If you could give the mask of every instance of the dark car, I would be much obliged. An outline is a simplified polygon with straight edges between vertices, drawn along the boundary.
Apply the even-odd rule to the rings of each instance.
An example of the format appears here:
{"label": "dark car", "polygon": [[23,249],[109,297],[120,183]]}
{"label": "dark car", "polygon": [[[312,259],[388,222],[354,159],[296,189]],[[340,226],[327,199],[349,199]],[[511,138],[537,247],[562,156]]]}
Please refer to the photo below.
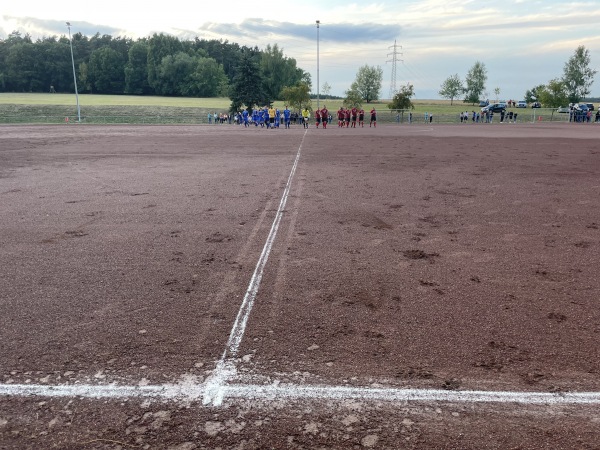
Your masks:
{"label": "dark car", "polygon": [[541,108],[541,104],[538,102],[534,102],[531,107],[534,108]]}
{"label": "dark car", "polygon": [[481,111],[485,113],[485,112],[489,111],[494,113],[501,112],[506,110],[506,104],[504,103],[495,103],[487,106],[481,109]]}
{"label": "dark car", "polygon": [[586,103],[587,107],[588,105],[589,110],[594,111],[594,107],[593,103]]}

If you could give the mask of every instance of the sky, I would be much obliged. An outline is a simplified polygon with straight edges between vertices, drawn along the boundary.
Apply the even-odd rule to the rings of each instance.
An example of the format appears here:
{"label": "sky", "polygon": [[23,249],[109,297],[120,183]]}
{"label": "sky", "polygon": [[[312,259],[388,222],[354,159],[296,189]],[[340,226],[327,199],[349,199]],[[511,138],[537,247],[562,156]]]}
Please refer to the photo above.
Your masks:
{"label": "sky", "polygon": [[[499,100],[522,99],[528,89],[562,76],[565,64],[580,44],[589,50],[592,68],[600,69],[600,0],[502,0],[498,1],[472,0],[411,0],[344,2],[314,0],[254,2],[250,0],[200,1],[179,0],[172,3],[149,0],[142,2],[107,0],[97,3],[30,0],[5,2],[0,9],[0,40],[15,30],[34,39],[69,34],[65,21],[71,22],[71,32],[92,36],[97,33],[136,39],[159,33],[171,34],[181,39],[219,39],[261,49],[276,43],[286,56],[296,60],[298,66],[311,74],[314,92],[324,93],[323,85],[331,86],[330,94],[342,96],[354,80],[360,67],[366,65],[383,69],[383,81],[380,99],[388,99],[392,90],[408,83],[414,85],[415,99],[437,99],[443,81],[456,73],[462,80],[475,62],[482,62],[487,69],[486,98],[496,99],[495,90],[500,89]],[[592,97],[600,97],[600,70],[590,92]],[[397,74],[393,79],[394,59]]]}

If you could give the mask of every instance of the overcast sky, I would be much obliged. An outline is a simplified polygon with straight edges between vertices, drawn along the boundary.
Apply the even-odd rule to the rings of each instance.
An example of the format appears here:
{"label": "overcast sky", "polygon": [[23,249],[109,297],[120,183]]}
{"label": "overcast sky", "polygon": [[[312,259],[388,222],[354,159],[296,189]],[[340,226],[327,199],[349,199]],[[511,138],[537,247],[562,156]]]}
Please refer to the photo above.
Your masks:
{"label": "overcast sky", "polygon": [[[298,66],[311,74],[315,92],[318,66],[320,91],[325,81],[332,87],[331,94],[343,95],[355,78],[358,68],[364,65],[379,66],[384,70],[381,98],[389,98],[392,76],[394,45],[396,41],[396,87],[409,82],[415,86],[416,99],[439,98],[440,85],[449,76],[456,74],[463,78],[476,61],[484,63],[488,71],[487,92],[493,100],[495,88],[499,88],[501,99],[522,99],[526,90],[562,75],[564,65],[580,44],[590,51],[592,67],[600,70],[600,0],[410,0],[346,2],[321,0],[276,1],[226,0],[157,2],[153,0],[142,2],[107,0],[99,2],[56,2],[31,0],[27,1],[5,1],[0,9],[0,39],[15,31],[30,34],[33,39],[67,33],[65,21],[71,21],[72,33],[80,32],[89,36],[99,33],[136,39],[158,33],[168,33],[183,39],[222,39],[242,45],[263,47],[277,43],[286,56],[296,59]],[[600,96],[600,71],[590,95]],[[320,23],[317,37],[317,19]]]}

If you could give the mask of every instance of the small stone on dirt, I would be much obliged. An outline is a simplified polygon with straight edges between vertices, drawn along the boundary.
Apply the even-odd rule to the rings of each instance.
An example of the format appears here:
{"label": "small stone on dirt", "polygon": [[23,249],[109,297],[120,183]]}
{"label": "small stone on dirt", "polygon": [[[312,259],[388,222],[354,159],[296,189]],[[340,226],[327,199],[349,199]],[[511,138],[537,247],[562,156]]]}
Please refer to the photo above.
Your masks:
{"label": "small stone on dirt", "polygon": [[366,435],[361,441],[362,446],[369,448],[375,447],[376,444],[378,440],[378,436],[376,435]]}

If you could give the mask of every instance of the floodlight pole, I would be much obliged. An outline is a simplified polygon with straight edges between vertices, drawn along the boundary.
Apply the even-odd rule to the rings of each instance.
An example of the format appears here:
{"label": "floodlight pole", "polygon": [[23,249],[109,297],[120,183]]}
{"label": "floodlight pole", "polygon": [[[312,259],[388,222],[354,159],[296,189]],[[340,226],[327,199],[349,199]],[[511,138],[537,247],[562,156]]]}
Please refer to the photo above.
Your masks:
{"label": "floodlight pole", "polygon": [[320,91],[319,70],[319,30],[320,20],[316,20],[317,32],[317,109],[320,109]]}
{"label": "floodlight pole", "polygon": [[74,83],[76,99],[77,109],[78,122],[81,122],[80,106],[79,103],[78,93],[75,68],[74,62],[73,49],[72,43],[71,32],[70,28],[71,26],[70,22],[66,22],[67,28],[68,26],[69,36],[70,48],[71,54]]}

